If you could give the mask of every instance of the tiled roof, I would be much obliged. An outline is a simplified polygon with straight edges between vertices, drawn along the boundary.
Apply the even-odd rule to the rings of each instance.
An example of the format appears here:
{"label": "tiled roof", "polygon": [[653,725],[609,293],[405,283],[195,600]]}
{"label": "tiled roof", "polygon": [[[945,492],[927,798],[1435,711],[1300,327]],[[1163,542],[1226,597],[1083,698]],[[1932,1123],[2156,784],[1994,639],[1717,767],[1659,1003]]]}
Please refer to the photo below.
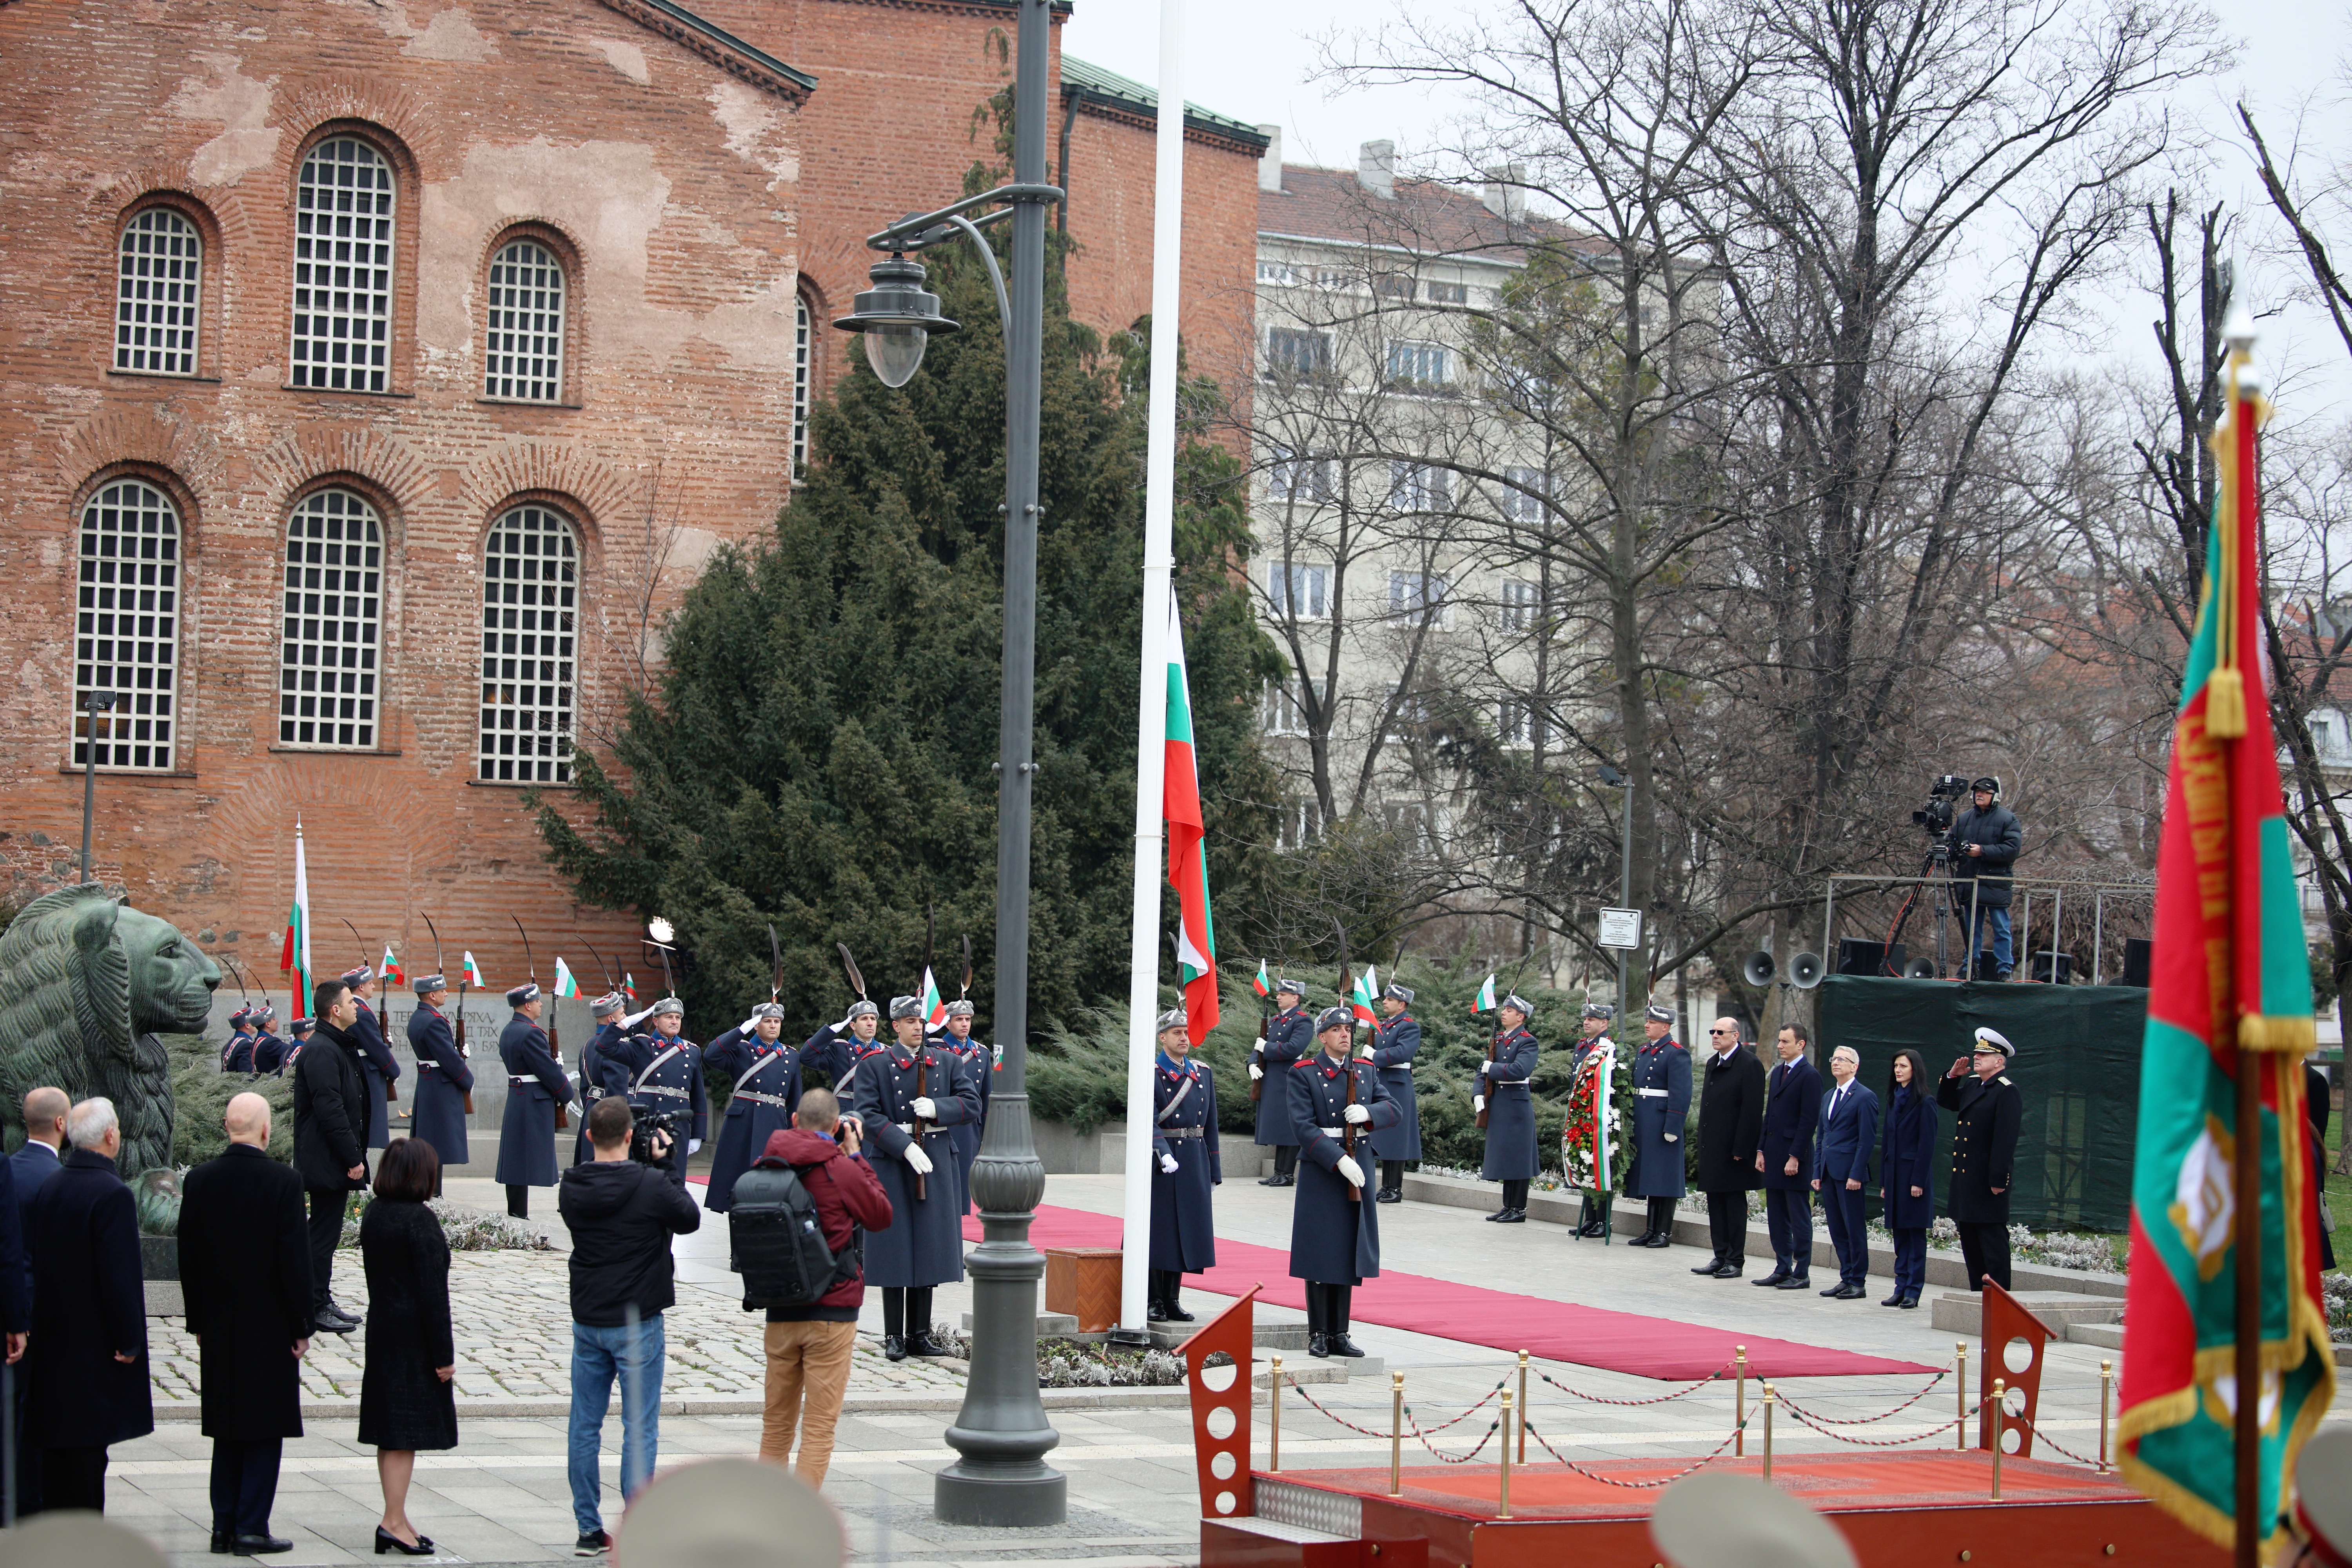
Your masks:
{"label": "tiled roof", "polygon": [[[1119,110],[1149,121],[1156,121],[1158,110],[1157,89],[1065,53],[1060,60],[1063,95]],[[1212,135],[1261,153],[1269,144],[1269,138],[1246,122],[1212,111],[1188,100],[1185,105],[1185,124],[1187,131]]]}
{"label": "tiled roof", "polygon": [[1591,252],[1600,247],[1593,238],[1549,219],[1528,216],[1513,224],[1489,209],[1478,196],[1439,182],[1399,178],[1394,199],[1381,197],[1362,185],[1356,171],[1323,169],[1285,164],[1282,173],[1283,190],[1259,192],[1257,229],[1264,234],[1400,247],[1423,254],[1451,254],[1516,263],[1530,245],[1560,245]]}
{"label": "tiled roof", "polygon": [[801,102],[817,85],[817,79],[780,60],[670,0],[604,0],[604,4],[650,29],[663,35],[746,81]]}

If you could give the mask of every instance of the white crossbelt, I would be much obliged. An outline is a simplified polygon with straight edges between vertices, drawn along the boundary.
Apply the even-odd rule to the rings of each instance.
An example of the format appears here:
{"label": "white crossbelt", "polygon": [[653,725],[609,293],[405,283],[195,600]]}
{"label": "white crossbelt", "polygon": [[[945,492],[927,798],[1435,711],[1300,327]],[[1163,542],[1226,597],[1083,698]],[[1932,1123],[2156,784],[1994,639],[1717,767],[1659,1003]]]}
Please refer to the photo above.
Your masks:
{"label": "white crossbelt", "polygon": [[[898,1131],[911,1137],[915,1135],[916,1129],[913,1123],[893,1123]],[[923,1135],[927,1137],[941,1135],[949,1130],[942,1127],[934,1126],[926,1130]]]}
{"label": "white crossbelt", "polygon": [[1634,1089],[1634,1094],[1639,1097],[1649,1097],[1664,1098],[1668,1096],[1668,1090],[1662,1089],[1643,1088]]}
{"label": "white crossbelt", "polygon": [[1344,1136],[1343,1129],[1336,1127],[1327,1127],[1318,1129],[1325,1136],[1339,1140]]}
{"label": "white crossbelt", "polygon": [[781,1097],[744,1089],[736,1089],[730,1096],[730,1103],[738,1100],[769,1105],[788,1110],[793,1109]]}

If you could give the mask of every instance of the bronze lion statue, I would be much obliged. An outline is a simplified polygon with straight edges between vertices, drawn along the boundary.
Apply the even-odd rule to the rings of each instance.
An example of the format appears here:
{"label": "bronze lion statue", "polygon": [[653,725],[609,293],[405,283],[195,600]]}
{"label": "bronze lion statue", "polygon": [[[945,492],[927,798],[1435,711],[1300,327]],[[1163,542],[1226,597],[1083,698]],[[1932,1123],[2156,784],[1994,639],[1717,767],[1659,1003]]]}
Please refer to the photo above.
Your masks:
{"label": "bronze lion statue", "polygon": [[23,1144],[22,1099],[34,1086],[55,1085],[75,1100],[103,1095],[115,1104],[123,1131],[117,1171],[127,1182],[146,1169],[173,1166],[173,1105],[171,1056],[158,1035],[202,1030],[221,971],[171,923],[127,907],[93,884],[50,891],[26,907],[0,938],[0,1121],[11,1152]]}

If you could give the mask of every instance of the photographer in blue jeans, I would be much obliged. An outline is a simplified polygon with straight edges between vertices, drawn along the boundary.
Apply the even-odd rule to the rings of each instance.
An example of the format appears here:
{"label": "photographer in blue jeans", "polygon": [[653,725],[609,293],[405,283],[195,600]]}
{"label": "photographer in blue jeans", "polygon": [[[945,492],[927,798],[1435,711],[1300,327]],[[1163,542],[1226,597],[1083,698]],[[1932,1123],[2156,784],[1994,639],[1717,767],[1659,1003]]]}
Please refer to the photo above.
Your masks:
{"label": "photographer in blue jeans", "polygon": [[702,1211],[685,1192],[683,1176],[669,1161],[670,1139],[663,1130],[653,1132],[646,1163],[632,1158],[635,1123],[628,1101],[615,1095],[596,1101],[585,1120],[593,1158],[562,1173],[558,1209],[571,1233],[570,1290],[573,1321],[572,1388],[568,1436],[569,1478],[579,1535],[574,1555],[592,1556],[609,1549],[612,1540],[601,1524],[600,1436],[615,1380],[620,1384],[624,1428],[620,1487],[625,1502],[647,1482],[657,1460],[659,1405],[664,1375],[664,1311],[675,1302],[671,1237],[698,1230]]}
{"label": "photographer in blue jeans", "polygon": [[1971,784],[1972,807],[1956,819],[1946,840],[1950,860],[1952,899],[1960,921],[1970,926],[1963,975],[1976,979],[1977,957],[1990,930],[1996,980],[2010,981],[2013,963],[2011,910],[2012,894],[2011,868],[2021,848],[2021,826],[2012,812],[1998,804],[2000,780],[1989,775],[1976,778]]}

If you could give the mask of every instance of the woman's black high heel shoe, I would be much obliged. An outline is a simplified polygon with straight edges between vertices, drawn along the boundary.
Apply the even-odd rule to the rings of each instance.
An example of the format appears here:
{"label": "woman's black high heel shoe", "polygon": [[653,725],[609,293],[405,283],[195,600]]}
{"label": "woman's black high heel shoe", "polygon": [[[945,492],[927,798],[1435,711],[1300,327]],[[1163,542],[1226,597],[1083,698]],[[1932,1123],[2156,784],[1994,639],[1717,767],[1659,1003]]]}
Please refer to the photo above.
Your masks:
{"label": "woman's black high heel shoe", "polygon": [[378,1525],[375,1531],[374,1547],[376,1554],[381,1555],[388,1552],[394,1552],[410,1556],[431,1555],[437,1550],[432,1540],[419,1531],[415,1545],[407,1544]]}

